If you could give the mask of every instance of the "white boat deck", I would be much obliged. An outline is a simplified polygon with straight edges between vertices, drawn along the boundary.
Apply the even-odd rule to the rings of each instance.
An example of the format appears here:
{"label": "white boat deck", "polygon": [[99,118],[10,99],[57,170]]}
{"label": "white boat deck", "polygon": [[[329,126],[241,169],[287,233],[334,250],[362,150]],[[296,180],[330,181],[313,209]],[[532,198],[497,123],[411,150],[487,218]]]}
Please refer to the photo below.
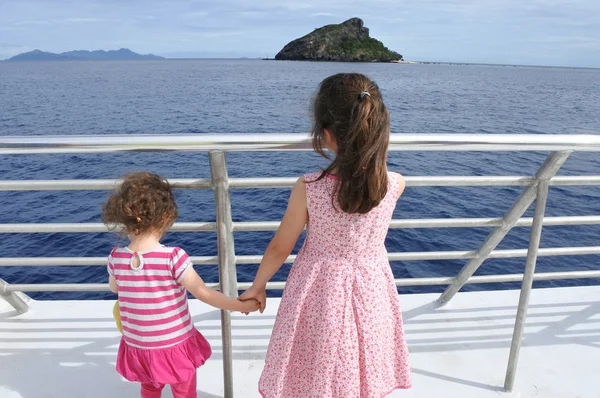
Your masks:
{"label": "white boat deck", "polygon": [[[519,291],[505,291],[460,293],[445,307],[437,308],[433,303],[438,295],[427,294],[401,296],[414,375],[412,390],[394,392],[391,397],[435,398],[440,397],[482,398],[504,396],[554,398],[600,398],[600,378],[598,373],[600,358],[600,286],[533,290],[514,391],[511,395],[502,391]],[[0,398],[79,398],[138,397],[138,385],[123,381],[114,370],[119,334],[112,319],[112,301],[82,301],[56,302],[33,302],[30,312],[17,317],[4,302],[0,302]],[[233,315],[235,397],[257,397],[257,385],[279,299],[270,299],[264,315]],[[198,393],[201,398],[223,397],[223,390],[219,312],[197,301],[190,301],[194,323],[213,345],[214,355],[198,372]]]}

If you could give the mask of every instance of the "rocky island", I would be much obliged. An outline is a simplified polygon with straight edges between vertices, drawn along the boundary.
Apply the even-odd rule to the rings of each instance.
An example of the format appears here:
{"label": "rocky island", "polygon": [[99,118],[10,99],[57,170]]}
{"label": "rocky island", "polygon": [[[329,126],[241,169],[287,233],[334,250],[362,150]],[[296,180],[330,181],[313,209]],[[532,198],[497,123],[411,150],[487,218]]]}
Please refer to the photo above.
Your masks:
{"label": "rocky island", "polygon": [[351,62],[394,62],[403,61],[402,55],[385,47],[382,42],[369,36],[369,29],[364,26],[364,22],[359,18],[352,18],[340,24],[327,25],[317,29],[305,36],[288,43],[275,57],[276,60],[326,61]]}

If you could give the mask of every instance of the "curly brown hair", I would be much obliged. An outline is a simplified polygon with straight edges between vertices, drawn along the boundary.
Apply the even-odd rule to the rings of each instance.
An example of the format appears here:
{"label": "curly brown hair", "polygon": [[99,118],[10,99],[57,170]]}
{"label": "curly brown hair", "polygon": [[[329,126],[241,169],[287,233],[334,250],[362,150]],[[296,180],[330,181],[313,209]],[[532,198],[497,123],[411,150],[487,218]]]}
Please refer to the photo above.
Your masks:
{"label": "curly brown hair", "polygon": [[148,172],[137,172],[126,175],[117,191],[113,194],[103,206],[102,222],[110,226],[122,225],[126,234],[139,235],[154,232],[159,232],[163,233],[170,228],[178,217],[178,210],[170,184],[163,178],[156,174]]}

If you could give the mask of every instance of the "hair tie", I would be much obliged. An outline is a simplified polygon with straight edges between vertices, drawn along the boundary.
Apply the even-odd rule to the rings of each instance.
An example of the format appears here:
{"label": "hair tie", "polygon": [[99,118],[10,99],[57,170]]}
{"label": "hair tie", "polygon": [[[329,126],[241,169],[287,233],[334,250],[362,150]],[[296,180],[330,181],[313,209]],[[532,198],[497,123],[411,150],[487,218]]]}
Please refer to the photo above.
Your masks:
{"label": "hair tie", "polygon": [[371,97],[371,95],[368,91],[364,91],[360,93],[360,100],[363,100],[365,96],[367,96]]}
{"label": "hair tie", "polygon": [[138,223],[142,223],[140,222],[142,221],[140,217],[136,217],[137,224]]}

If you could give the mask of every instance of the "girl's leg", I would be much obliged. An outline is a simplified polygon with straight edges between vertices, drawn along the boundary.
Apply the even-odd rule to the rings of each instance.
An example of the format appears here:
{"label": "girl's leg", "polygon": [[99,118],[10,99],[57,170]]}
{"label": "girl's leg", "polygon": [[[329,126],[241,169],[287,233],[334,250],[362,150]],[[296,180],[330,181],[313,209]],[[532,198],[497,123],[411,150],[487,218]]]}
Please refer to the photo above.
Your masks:
{"label": "girl's leg", "polygon": [[164,387],[164,384],[157,388],[151,383],[142,383],[141,386],[141,397],[144,398],[161,398],[162,391]]}
{"label": "girl's leg", "polygon": [[195,371],[193,376],[185,382],[180,383],[171,385],[172,390],[174,398],[197,398],[197,389],[196,391],[197,383],[197,375]]}

